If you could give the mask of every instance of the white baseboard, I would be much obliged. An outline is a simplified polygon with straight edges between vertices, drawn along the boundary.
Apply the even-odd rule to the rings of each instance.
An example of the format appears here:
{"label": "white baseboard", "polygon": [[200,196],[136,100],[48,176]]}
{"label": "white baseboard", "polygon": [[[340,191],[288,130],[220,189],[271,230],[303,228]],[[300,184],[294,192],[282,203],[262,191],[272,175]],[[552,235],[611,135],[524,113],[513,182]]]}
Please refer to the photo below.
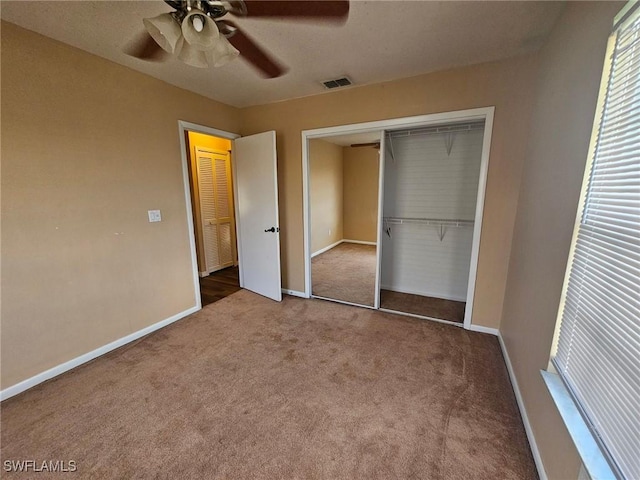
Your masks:
{"label": "white baseboard", "polygon": [[498,337],[504,359],[515,395],[526,433],[540,480],[546,480],[548,479],[534,435],[526,411],[523,400],[513,368],[504,342],[501,335],[498,333]]}
{"label": "white baseboard", "polygon": [[378,244],[374,241],[363,241],[359,240],[343,239],[342,242],[347,243],[357,244],[370,245],[374,246]]}
{"label": "white baseboard", "polygon": [[380,289],[383,289],[401,293],[410,294],[429,297],[462,302],[466,302],[467,298],[465,297],[459,297],[444,295],[437,293],[422,291],[418,291],[410,289],[405,289],[390,285],[381,285]]}
{"label": "white baseboard", "polygon": [[343,242],[345,240],[340,240],[336,242],[313,253],[311,254],[311,258],[326,252],[327,251],[337,246]]}
{"label": "white baseboard", "polygon": [[477,332],[490,334],[496,336],[500,336],[499,330],[495,328],[485,327],[487,326],[477,325],[471,324],[468,329],[468,330]]}
{"label": "white baseboard", "polygon": [[202,308],[196,305],[184,311],[135,332],[66,362],[36,375],[5,389],[0,392],[0,401],[9,398],[52,378],[90,361],[113,350],[162,328],[195,312]]}
{"label": "white baseboard", "polygon": [[357,240],[342,239],[311,254],[311,258],[326,252],[342,243],[362,244],[365,245],[373,245],[373,246],[377,245],[376,242],[363,241]]}
{"label": "white baseboard", "polygon": [[304,298],[308,298],[304,292],[303,292],[292,290],[282,288],[281,290],[283,294]]}

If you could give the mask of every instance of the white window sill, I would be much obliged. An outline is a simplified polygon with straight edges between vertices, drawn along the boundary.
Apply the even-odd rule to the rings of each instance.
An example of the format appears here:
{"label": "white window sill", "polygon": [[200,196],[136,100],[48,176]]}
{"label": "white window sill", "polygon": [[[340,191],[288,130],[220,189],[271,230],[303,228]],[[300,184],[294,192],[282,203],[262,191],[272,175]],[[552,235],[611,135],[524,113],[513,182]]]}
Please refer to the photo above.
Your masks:
{"label": "white window sill", "polygon": [[578,409],[571,395],[563,383],[558,374],[541,370],[541,374],[567,428],[582,460],[584,467],[592,480],[615,480],[616,477]]}

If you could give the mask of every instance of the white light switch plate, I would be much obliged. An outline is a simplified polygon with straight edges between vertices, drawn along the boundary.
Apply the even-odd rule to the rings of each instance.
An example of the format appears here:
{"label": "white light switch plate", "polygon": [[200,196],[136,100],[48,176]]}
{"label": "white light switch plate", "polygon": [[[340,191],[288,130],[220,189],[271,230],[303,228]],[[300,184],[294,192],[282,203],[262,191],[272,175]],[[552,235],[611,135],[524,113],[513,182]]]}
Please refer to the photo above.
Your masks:
{"label": "white light switch plate", "polygon": [[149,222],[161,222],[162,218],[161,217],[161,211],[159,210],[148,210],[148,214]]}

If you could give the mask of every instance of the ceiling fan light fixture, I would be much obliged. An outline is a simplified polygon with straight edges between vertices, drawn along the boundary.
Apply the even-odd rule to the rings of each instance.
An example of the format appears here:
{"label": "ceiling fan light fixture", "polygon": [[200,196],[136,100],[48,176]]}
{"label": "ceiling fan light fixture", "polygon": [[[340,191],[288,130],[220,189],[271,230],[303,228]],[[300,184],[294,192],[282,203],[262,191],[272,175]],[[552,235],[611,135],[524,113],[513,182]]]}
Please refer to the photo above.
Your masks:
{"label": "ceiling fan light fixture", "polygon": [[205,51],[200,50],[192,46],[182,37],[178,43],[178,50],[179,48],[178,59],[188,65],[199,68],[209,68],[209,62]]}
{"label": "ceiling fan light fixture", "polygon": [[210,52],[212,58],[212,62],[214,67],[219,67],[223,66],[227,64],[239,56],[239,52],[225,37],[221,35]]}
{"label": "ceiling fan light fixture", "polygon": [[194,29],[198,32],[202,32],[204,28],[204,21],[201,16],[197,15],[196,15],[192,17],[192,21]]}
{"label": "ceiling fan light fixture", "polygon": [[147,18],[143,19],[144,26],[149,34],[160,47],[167,52],[173,54],[176,50],[176,46],[182,35],[181,27],[170,13],[165,13],[152,18]]}
{"label": "ceiling fan light fixture", "polygon": [[217,27],[214,21],[200,10],[194,9],[186,15],[182,22],[181,30],[185,41],[192,47],[198,50],[203,51],[209,50],[213,48],[220,35]]}

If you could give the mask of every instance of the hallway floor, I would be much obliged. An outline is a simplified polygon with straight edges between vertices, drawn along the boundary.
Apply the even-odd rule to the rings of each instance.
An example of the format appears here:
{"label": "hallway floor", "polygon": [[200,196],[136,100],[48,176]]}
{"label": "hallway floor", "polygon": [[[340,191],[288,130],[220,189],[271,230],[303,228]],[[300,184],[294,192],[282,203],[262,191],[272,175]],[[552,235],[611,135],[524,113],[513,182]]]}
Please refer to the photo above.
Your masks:
{"label": "hallway floor", "polygon": [[200,278],[200,288],[201,292],[202,306],[208,305],[228,296],[240,290],[239,281],[239,271],[237,266],[230,267],[214,272],[208,276]]}

